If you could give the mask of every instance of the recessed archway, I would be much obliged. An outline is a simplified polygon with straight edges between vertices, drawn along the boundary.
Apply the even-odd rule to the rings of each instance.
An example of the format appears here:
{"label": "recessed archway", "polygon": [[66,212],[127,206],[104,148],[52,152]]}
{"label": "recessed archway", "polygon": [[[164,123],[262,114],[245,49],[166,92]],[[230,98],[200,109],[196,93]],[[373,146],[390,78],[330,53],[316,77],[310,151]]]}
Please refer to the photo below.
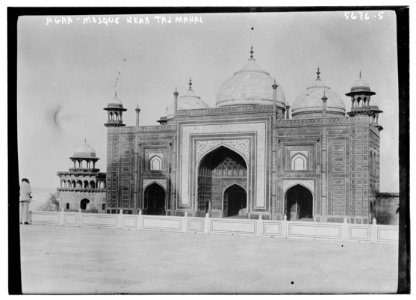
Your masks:
{"label": "recessed archway", "polygon": [[146,187],[144,194],[144,201],[143,214],[152,215],[165,215],[165,191],[163,187],[156,183],[153,183]]}
{"label": "recessed archway", "polygon": [[89,202],[90,204],[90,200],[85,198],[81,200],[80,203],[80,209],[83,211],[87,209],[88,207]]}
{"label": "recessed archway", "polygon": [[[197,210],[196,214],[199,216],[203,216],[209,211],[214,217],[227,216],[228,214],[228,207],[224,207],[224,191],[231,183],[243,187],[247,187],[247,165],[243,157],[234,151],[224,146],[220,146],[204,156],[201,161],[198,168],[197,187]],[[245,207],[247,207],[247,194],[245,197]],[[230,191],[234,191],[233,187]]]}
{"label": "recessed archway", "polygon": [[287,217],[287,220],[293,220],[291,221],[300,220],[313,220],[313,196],[309,189],[299,184],[298,184],[286,190],[285,202],[286,204],[285,209],[285,213]]}
{"label": "recessed archway", "polygon": [[247,194],[244,188],[236,184],[233,184],[224,191],[224,197],[223,195],[224,203],[224,217],[247,216]]}

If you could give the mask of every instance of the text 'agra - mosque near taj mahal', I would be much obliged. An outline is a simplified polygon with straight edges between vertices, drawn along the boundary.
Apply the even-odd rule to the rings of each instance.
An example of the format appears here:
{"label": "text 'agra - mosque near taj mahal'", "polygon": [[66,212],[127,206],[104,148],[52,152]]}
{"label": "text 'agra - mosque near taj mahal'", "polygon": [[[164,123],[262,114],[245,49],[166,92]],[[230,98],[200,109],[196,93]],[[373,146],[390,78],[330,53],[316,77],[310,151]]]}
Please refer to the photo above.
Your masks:
{"label": "text 'agra - mosque near taj mahal'", "polygon": [[[104,108],[108,113],[107,128],[107,172],[102,174],[95,167],[96,157],[94,149],[85,144],[73,154],[74,168],[67,172],[58,173],[61,181],[60,200],[62,207],[78,209],[93,206],[98,212],[135,214],[170,215],[203,217],[208,213],[213,218],[232,217],[256,219],[261,215],[264,220],[300,220],[319,222],[345,222],[363,224],[372,223],[374,201],[379,190],[380,174],[380,132],[383,128],[378,124],[379,108],[371,103],[374,93],[360,75],[347,93],[351,103],[348,112],[342,98],[325,83],[318,68],[315,79],[289,106],[282,87],[256,61],[252,47],[250,55],[243,68],[236,72],[219,88],[215,107],[209,107],[197,94],[190,79],[188,90],[181,96],[175,89],[171,105],[157,126],[140,126],[140,108],[136,108],[136,125],[126,127],[121,116],[126,110],[117,97]],[[75,188],[79,192],[77,197],[62,197],[66,193],[71,196]]]}

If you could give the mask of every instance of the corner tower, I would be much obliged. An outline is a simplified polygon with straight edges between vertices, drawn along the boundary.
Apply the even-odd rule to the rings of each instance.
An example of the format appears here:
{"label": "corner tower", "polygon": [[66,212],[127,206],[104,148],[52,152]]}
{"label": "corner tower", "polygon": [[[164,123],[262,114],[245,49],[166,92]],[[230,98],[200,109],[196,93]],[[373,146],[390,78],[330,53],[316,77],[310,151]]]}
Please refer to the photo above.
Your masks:
{"label": "corner tower", "polygon": [[367,218],[370,223],[375,215],[374,206],[376,195],[379,191],[380,175],[380,132],[383,128],[378,123],[378,115],[383,112],[376,105],[370,105],[371,97],[376,94],[362,78],[360,73],[359,78],[352,86],[350,90],[346,95],[351,97],[351,110],[348,114],[351,121],[351,208],[351,214],[356,220],[362,217],[364,222]]}

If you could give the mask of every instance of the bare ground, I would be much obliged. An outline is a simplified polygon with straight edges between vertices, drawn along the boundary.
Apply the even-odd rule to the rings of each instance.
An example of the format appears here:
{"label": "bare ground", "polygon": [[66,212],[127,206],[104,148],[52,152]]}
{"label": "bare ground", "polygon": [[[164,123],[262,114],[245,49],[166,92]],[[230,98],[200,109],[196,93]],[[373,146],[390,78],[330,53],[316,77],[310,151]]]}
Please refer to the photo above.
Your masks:
{"label": "bare ground", "polygon": [[143,232],[127,230],[30,225],[21,227],[22,279],[23,292],[29,294],[54,294],[163,293],[260,293],[272,294],[281,293],[394,293],[397,286],[397,245],[305,240],[286,240],[274,238],[222,235],[212,235],[160,232]]}

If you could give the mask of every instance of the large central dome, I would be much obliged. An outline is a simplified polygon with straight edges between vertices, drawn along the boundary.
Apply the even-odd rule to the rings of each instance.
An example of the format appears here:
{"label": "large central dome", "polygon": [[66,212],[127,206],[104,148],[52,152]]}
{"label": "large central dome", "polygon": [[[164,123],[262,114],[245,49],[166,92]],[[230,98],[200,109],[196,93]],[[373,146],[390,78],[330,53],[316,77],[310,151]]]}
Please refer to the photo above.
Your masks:
{"label": "large central dome", "polygon": [[[253,56],[253,49],[249,52],[251,53],[250,57],[245,65],[241,70],[234,73],[232,77],[227,80],[220,88],[217,95],[216,105],[221,107],[222,106],[247,105],[261,104],[262,105],[273,105],[273,90],[272,86],[274,81],[268,72],[264,71],[255,60]],[[282,88],[278,84],[277,91],[277,105],[285,108],[285,96]]]}

